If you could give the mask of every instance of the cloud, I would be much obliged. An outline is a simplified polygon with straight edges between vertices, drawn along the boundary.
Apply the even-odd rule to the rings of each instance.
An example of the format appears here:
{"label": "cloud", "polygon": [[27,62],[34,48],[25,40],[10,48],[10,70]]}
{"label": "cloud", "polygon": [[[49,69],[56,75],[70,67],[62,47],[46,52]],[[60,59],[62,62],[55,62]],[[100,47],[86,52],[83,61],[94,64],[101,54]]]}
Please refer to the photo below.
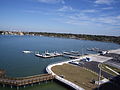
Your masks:
{"label": "cloud", "polygon": [[74,11],[74,9],[70,6],[64,6],[61,8],[57,10],[63,12],[68,11]]}
{"label": "cloud", "polygon": [[[120,15],[112,16],[108,14],[100,12],[102,11],[100,10],[109,10],[114,8],[112,7],[106,7],[99,9],[87,9],[81,10],[75,9],[69,6],[64,6],[58,10],[59,14],[58,14],[61,18],[59,19],[63,19],[60,21],[63,21],[64,24],[66,22],[68,24],[81,25],[85,24],[84,25],[94,24],[98,26],[107,25],[109,26],[112,25],[110,26],[115,25],[117,26],[120,25]],[[90,14],[88,13],[92,13],[92,15]]]}
{"label": "cloud", "polygon": [[116,18],[120,20],[120,16],[119,14]]}
{"label": "cloud", "polygon": [[114,0],[96,0],[95,3],[98,4],[108,4],[108,5],[114,2]]}
{"label": "cloud", "polygon": [[89,10],[84,10],[81,12],[88,13],[93,13],[98,11],[93,9],[87,9]]}
{"label": "cloud", "polygon": [[111,26],[115,26],[113,25],[118,26],[120,26],[120,15],[115,16],[105,15],[101,15],[95,16],[97,15],[93,16],[95,15],[90,15],[86,13],[83,12],[96,12],[93,10],[94,11],[90,10],[82,10],[84,11],[73,13],[75,14],[69,14],[62,12],[65,14],[62,14],[62,18],[64,19],[60,20],[64,22],[63,23],[71,24],[76,25],[88,25],[92,24],[93,25],[94,24],[98,26],[104,26],[106,25]]}
{"label": "cloud", "polygon": [[47,3],[51,4],[60,3],[65,4],[65,1],[63,0],[36,0],[39,2],[43,3]]}
{"label": "cloud", "polygon": [[114,8],[112,7],[106,7],[101,9],[105,10],[110,10]]}

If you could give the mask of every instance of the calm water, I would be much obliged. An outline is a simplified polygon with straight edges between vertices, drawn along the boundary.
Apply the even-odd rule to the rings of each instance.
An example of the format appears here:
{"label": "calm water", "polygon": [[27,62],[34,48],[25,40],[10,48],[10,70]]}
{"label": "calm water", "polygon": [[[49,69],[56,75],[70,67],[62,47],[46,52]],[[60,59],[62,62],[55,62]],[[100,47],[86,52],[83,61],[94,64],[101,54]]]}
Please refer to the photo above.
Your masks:
{"label": "calm water", "polygon": [[[40,74],[45,73],[45,68],[48,64],[64,60],[68,60],[67,58],[59,57],[54,58],[50,59],[45,59],[36,57],[33,53],[29,54],[25,54],[21,52],[24,50],[38,51],[41,53],[42,53],[47,50],[50,52],[56,51],[60,52],[65,51],[76,50],[84,53],[88,53],[86,50],[86,48],[91,48],[95,47],[103,49],[107,49],[107,50],[111,49],[115,49],[120,48],[120,45],[112,43],[99,42],[95,41],[81,40],[68,39],[58,38],[47,37],[31,36],[15,36],[5,35],[7,36],[0,35],[0,67],[1,69],[5,69],[7,71],[7,75],[13,77],[22,77],[32,75]],[[55,82],[51,82],[49,83],[40,85],[36,85],[33,87],[21,88],[21,90],[38,90],[42,88],[42,90],[56,90],[56,88],[62,90],[66,90],[67,88]],[[0,87],[0,90],[6,90],[10,89],[11,90],[15,90],[13,89]]]}

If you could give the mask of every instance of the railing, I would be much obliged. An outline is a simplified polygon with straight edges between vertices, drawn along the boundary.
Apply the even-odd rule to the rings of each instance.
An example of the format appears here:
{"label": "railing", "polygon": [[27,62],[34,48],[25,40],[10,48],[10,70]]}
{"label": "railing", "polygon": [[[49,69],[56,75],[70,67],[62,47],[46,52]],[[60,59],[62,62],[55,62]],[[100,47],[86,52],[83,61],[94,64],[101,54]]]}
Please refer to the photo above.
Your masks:
{"label": "railing", "polygon": [[43,81],[51,80],[55,78],[56,77],[50,74],[44,74],[42,75],[36,75],[27,77],[19,78],[11,78],[3,77],[5,78],[0,78],[0,82],[1,84],[5,84],[15,86],[21,86],[30,84],[37,83]]}

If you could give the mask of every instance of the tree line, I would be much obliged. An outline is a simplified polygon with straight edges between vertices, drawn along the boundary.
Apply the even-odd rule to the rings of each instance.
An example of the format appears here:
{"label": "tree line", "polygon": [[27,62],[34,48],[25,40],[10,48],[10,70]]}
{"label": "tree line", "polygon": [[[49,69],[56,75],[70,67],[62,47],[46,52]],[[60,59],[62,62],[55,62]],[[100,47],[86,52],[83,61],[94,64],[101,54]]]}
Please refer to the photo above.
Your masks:
{"label": "tree line", "polygon": [[0,34],[7,34],[5,33],[9,34],[13,34],[11,35],[17,34],[18,35],[22,33],[24,35],[35,35],[40,36],[41,35],[50,37],[54,37],[69,38],[75,39],[90,40],[101,41],[106,42],[110,42],[120,44],[120,36],[112,36],[98,35],[92,35],[82,34],[78,34],[64,33],[56,33],[42,32],[21,32],[7,31],[0,31]]}

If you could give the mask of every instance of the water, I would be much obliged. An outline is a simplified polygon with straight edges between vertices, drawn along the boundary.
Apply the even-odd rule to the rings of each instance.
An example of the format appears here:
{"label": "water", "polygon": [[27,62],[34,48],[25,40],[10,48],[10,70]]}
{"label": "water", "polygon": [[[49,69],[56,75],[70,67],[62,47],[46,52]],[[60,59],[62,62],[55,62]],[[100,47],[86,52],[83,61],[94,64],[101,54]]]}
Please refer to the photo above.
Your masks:
{"label": "water", "polygon": [[[48,50],[49,52],[58,51],[58,52],[74,50],[79,51],[83,53],[88,53],[86,50],[86,48],[91,48],[95,47],[108,50],[111,49],[115,49],[120,48],[120,45],[112,43],[108,43],[95,41],[83,40],[68,39],[58,38],[49,37],[29,36],[20,36],[0,35],[0,67],[1,69],[5,69],[7,71],[7,75],[13,77],[21,77],[33,75],[46,73],[45,71],[45,67],[49,64],[55,62],[61,61],[64,60],[68,60],[67,58],[61,57],[57,57],[50,59],[45,59],[37,57],[33,54],[34,53],[28,54],[22,53],[23,50],[39,51],[40,53],[44,53],[44,51]],[[37,90],[42,88],[42,90],[50,89],[52,87],[53,90],[56,90],[56,88],[62,90],[66,90],[67,88],[55,82],[51,82],[51,83],[41,85],[37,85],[33,87],[28,87],[24,89],[27,90],[27,88],[30,90]],[[8,90],[8,88],[0,88],[0,90]],[[22,90],[24,90],[23,87]],[[15,89],[10,89],[13,90]]]}

